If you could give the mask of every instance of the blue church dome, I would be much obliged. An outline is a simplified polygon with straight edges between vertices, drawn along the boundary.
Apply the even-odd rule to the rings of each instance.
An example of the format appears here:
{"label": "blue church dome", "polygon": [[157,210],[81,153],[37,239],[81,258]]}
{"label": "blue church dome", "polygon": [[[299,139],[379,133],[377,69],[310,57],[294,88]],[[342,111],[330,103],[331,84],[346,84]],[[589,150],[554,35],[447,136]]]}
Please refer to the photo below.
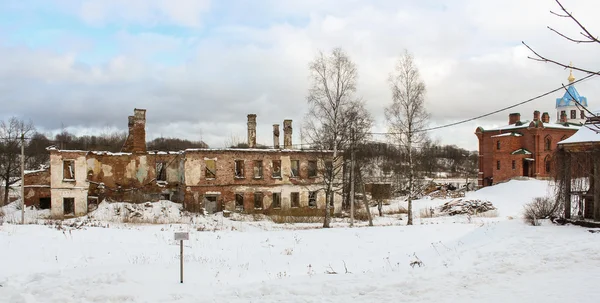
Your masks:
{"label": "blue church dome", "polygon": [[573,101],[574,99],[582,105],[586,107],[588,106],[587,99],[586,97],[580,95],[575,87],[572,83],[573,83],[575,79],[571,73],[568,79],[570,83],[567,89],[562,98],[556,98],[556,108],[564,107],[573,106],[577,105],[577,103]]}

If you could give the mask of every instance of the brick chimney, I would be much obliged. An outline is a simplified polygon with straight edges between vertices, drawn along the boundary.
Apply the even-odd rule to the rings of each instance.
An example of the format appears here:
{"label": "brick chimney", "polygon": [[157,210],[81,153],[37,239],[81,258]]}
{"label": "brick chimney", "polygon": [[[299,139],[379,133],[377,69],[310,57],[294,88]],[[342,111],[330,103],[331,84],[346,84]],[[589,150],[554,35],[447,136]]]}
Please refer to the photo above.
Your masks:
{"label": "brick chimney", "polygon": [[247,117],[248,120],[247,125],[247,129],[248,133],[247,137],[248,143],[248,148],[255,148],[256,146],[256,114],[248,114]]}
{"label": "brick chimney", "polygon": [[568,119],[567,120],[567,116],[566,112],[562,112],[560,118],[560,123],[566,123]]}
{"label": "brick chimney", "polygon": [[509,125],[515,124],[516,123],[520,121],[520,113],[512,113],[510,114],[509,115]]}
{"label": "brick chimney", "polygon": [[123,152],[141,153],[146,152],[145,129],[145,124],[146,120],[145,117],[146,109],[134,109],[134,116],[128,116],[128,136],[121,150]]}
{"label": "brick chimney", "polygon": [[548,112],[544,112],[542,115],[542,122],[545,123],[549,123],[549,119],[550,119]]}
{"label": "brick chimney", "polygon": [[279,149],[280,147],[280,142],[279,138],[280,134],[279,128],[279,124],[274,124],[273,127],[273,146],[275,149]]}
{"label": "brick chimney", "polygon": [[141,153],[146,152],[146,139],[145,135],[146,111],[145,109],[139,109],[135,108],[134,111],[134,119],[132,129],[133,133],[132,148],[132,152],[137,153]]}
{"label": "brick chimney", "polygon": [[533,114],[533,121],[539,121],[540,119],[540,112],[537,110],[535,110]]}
{"label": "brick chimney", "polygon": [[292,149],[292,120],[288,119],[286,119],[283,124],[284,138],[284,149]]}

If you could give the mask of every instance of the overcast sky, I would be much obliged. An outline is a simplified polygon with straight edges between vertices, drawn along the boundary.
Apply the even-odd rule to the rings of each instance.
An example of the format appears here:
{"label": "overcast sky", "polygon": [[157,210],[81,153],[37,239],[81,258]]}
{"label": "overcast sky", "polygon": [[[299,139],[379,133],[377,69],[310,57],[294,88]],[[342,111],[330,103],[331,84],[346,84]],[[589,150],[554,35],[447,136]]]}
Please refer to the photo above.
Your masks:
{"label": "overcast sky", "polygon": [[[556,66],[526,59],[530,52],[520,44],[524,41],[547,56],[600,71],[600,45],[574,45],[547,30],[547,25],[576,36],[578,30],[569,20],[551,15],[549,10],[559,10],[554,0],[454,1],[417,0],[413,1],[385,0],[128,0],[1,0],[0,5],[0,119],[15,116],[32,120],[40,131],[51,132],[64,127],[77,134],[90,134],[127,128],[127,117],[136,108],[147,108],[147,137],[178,137],[205,141],[212,147],[221,147],[233,137],[246,140],[246,114],[257,113],[258,143],[271,144],[272,124],[294,119],[294,143],[299,143],[301,122],[307,110],[308,64],[318,51],[342,47],[357,64],[359,76],[358,96],[363,98],[377,123],[375,131],[385,131],[384,109],[392,99],[386,80],[395,60],[405,48],[414,55],[427,89],[426,102],[433,126],[454,122],[519,102],[567,83],[568,71]],[[533,110],[548,111],[555,118],[554,103],[561,92],[521,107],[473,122],[430,133],[435,140],[475,150],[478,143],[474,131],[477,126],[490,127],[507,124],[509,112],[520,112],[525,119],[531,119]],[[600,36],[600,1],[564,0],[564,4],[593,32]],[[600,81],[600,76],[577,85],[579,92],[588,98],[590,108],[599,108]]]}

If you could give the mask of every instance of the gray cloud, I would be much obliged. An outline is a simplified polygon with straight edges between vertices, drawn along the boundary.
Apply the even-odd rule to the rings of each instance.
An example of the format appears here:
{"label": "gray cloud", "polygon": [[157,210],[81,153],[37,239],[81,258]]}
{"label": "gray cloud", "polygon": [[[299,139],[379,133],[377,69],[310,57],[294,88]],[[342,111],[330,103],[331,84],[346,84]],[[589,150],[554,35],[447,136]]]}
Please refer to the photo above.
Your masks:
{"label": "gray cloud", "polygon": [[[271,143],[271,125],[289,118],[294,120],[294,141],[299,142],[301,121],[307,109],[305,97],[308,87],[308,63],[319,49],[327,50],[340,45],[347,51],[359,68],[359,95],[377,120],[377,131],[385,131],[383,112],[390,99],[387,77],[397,56],[406,48],[414,54],[427,86],[427,106],[432,115],[432,125],[439,125],[479,115],[526,99],[566,83],[567,72],[558,67],[528,60],[529,51],[519,43],[524,40],[545,54],[563,61],[600,69],[594,47],[569,44],[546,29],[547,24],[573,32],[573,25],[549,14],[547,10],[556,8],[552,1],[508,1],[498,4],[476,1],[458,1],[443,5],[434,1],[411,1],[399,5],[396,1],[352,2],[328,1],[325,6],[312,5],[314,1],[288,2],[266,0],[249,7],[231,5],[221,22],[204,31],[175,36],[154,32],[151,27],[141,32],[117,31],[112,39],[120,50],[119,54],[100,63],[86,62],[82,57],[88,50],[84,47],[57,51],[41,48],[36,49],[0,42],[0,56],[4,59],[0,69],[0,98],[4,116],[15,115],[32,119],[41,129],[53,130],[65,125],[82,132],[112,128],[126,129],[127,117],[135,107],[148,109],[148,137],[169,136],[206,140],[211,146],[222,146],[233,137],[245,138],[246,113],[258,113],[258,142]],[[155,18],[178,25],[199,26],[212,18],[206,3],[196,6],[194,24],[188,14],[166,11],[156,15],[161,3],[134,14],[115,13],[120,2],[110,2],[101,14],[92,18],[84,13],[80,18],[105,22],[151,24]],[[506,123],[508,111],[480,120],[431,134],[445,143],[476,149],[477,140],[473,133],[477,126],[490,127]],[[563,94],[558,93],[515,109],[528,118],[535,109],[554,113],[554,99]],[[597,4],[576,1],[568,5],[593,28],[599,28],[600,24],[592,14]],[[595,79],[577,85],[580,92],[589,98],[591,107],[598,107],[592,97],[600,93]],[[247,15],[242,22],[234,22],[242,12]],[[167,57],[177,58],[176,63],[164,62]],[[252,26],[259,19],[273,21]],[[213,10],[224,9],[212,3]]]}

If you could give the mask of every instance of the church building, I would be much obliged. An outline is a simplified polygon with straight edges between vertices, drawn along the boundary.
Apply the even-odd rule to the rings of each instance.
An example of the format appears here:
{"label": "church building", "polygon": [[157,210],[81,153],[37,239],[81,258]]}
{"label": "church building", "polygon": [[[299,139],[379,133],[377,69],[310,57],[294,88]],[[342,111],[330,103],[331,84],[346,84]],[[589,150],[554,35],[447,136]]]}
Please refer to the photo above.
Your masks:
{"label": "church building", "polygon": [[571,71],[568,79],[570,84],[562,97],[556,99],[555,107],[557,119],[551,123],[549,112],[544,112],[541,116],[539,111],[534,111],[531,120],[522,118],[520,113],[511,113],[508,117],[508,124],[503,126],[492,129],[477,128],[475,132],[479,141],[479,161],[478,184],[479,188],[491,185],[517,177],[550,178],[553,172],[552,154],[556,150],[558,142],[566,139],[574,134],[581,126],[585,119],[583,107],[588,107],[587,98],[580,95],[573,83],[575,79]]}

